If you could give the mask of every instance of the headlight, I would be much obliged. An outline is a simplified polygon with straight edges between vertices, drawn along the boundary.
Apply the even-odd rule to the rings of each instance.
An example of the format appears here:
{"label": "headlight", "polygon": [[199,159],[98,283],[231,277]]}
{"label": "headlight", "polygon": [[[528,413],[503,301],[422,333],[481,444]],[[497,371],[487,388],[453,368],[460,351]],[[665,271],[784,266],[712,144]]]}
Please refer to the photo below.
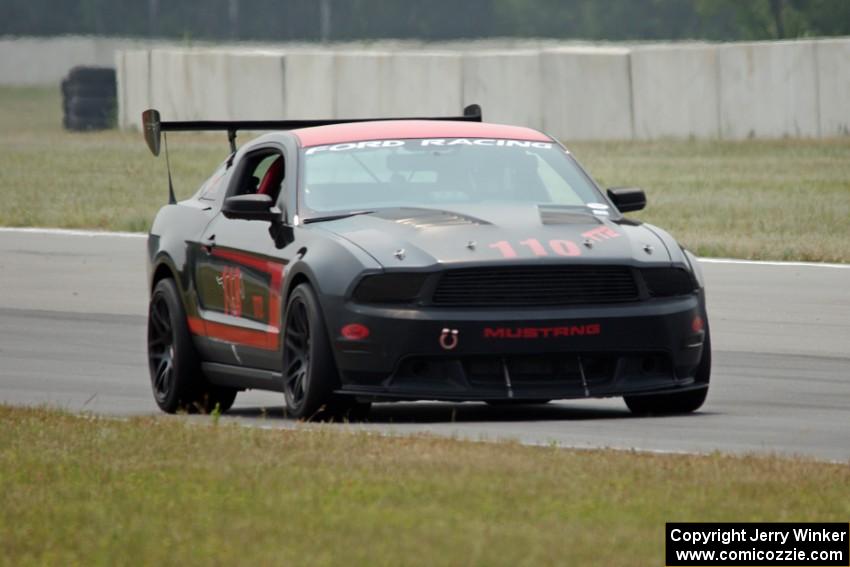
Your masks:
{"label": "headlight", "polygon": [[422,287],[428,274],[404,273],[390,273],[363,277],[354,292],[353,297],[356,302],[365,303],[410,303],[418,299]]}
{"label": "headlight", "polygon": [[690,294],[697,289],[697,285],[691,274],[686,270],[679,268],[646,268],[640,270],[642,276],[651,296],[656,297],[661,297]]}

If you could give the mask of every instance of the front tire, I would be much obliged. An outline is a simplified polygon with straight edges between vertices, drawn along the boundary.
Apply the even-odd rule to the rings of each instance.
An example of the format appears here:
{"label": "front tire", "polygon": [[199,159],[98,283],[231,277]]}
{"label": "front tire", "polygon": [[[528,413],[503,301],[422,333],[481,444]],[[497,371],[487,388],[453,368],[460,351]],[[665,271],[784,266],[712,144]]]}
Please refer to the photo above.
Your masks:
{"label": "front tire", "polygon": [[283,366],[284,393],[287,414],[297,419],[311,419],[320,415],[320,410],[334,402],[333,391],[337,386],[339,380],[326,328],[322,317],[319,302],[310,284],[303,283],[297,286],[291,294],[287,304],[284,329]]}
{"label": "front tire", "polygon": [[703,353],[695,374],[695,381],[699,384],[705,384],[703,388],[676,393],[640,396],[625,396],[624,401],[631,412],[638,415],[666,415],[692,413],[700,408],[706,400],[709,388],[711,368],[711,346],[709,333],[706,328],[706,336],[703,348]]}
{"label": "front tire", "polygon": [[174,279],[166,278],[156,284],[150,300],[148,319],[148,353],[151,384],[155,400],[159,408],[168,414],[183,411],[194,413],[208,413],[217,409],[222,412],[229,410],[235,399],[237,390],[207,383],[202,373],[199,360],[187,327],[186,316]]}

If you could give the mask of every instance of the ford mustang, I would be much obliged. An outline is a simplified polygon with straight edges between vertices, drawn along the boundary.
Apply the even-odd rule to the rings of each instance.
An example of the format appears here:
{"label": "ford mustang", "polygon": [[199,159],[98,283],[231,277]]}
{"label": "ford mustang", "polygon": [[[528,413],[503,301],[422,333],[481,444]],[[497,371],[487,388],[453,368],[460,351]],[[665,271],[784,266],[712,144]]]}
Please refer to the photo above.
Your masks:
{"label": "ford mustang", "polygon": [[[560,142],[534,129],[481,122],[480,106],[472,105],[461,116],[415,119],[212,122],[165,122],[154,109],[143,113],[145,141],[156,156],[168,131],[219,130],[228,134],[232,151],[190,199],[176,203],[169,174],[169,202],[156,216],[148,238],[149,309],[148,356],[155,403],[165,412],[228,410],[238,391],[254,388],[283,392],[287,414],[300,419],[368,410],[370,402],[408,400],[480,401],[496,404],[544,403],[554,399],[621,397],[634,413],[686,413],[702,406],[709,387],[711,352],[702,273],[695,257],[662,229],[622,215],[645,207],[644,191],[633,188],[601,189]],[[236,135],[239,130],[269,131],[236,149]]]}

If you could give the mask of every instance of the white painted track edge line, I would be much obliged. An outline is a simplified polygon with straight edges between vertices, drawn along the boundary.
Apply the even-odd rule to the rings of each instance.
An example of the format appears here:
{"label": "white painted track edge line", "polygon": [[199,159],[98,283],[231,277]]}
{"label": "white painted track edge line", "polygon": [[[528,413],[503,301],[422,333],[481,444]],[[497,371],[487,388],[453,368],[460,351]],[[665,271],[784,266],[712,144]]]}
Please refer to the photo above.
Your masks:
{"label": "white painted track edge line", "polygon": [[[22,233],[56,235],[73,236],[131,238],[146,238],[148,233],[134,232],[118,232],[91,230],[52,228],[23,227],[0,227],[0,233]],[[707,258],[701,257],[697,259],[702,263],[731,264],[765,266],[830,268],[843,269],[850,269],[850,264],[795,261],[777,261],[751,260],[724,258]]]}
{"label": "white painted track edge line", "polygon": [[121,232],[92,230],[74,229],[50,228],[20,227],[0,227],[0,233],[22,233],[69,236],[102,237],[129,238],[143,238],[147,237],[147,233],[131,232]]}
{"label": "white painted track edge line", "polygon": [[764,266],[793,267],[806,267],[827,268],[850,269],[850,264],[813,262],[795,261],[780,261],[758,260],[749,260],[725,258],[707,258],[699,257],[698,260],[701,263],[728,264]]}
{"label": "white painted track edge line", "polygon": [[[575,443],[553,439],[549,440],[529,440],[514,436],[493,436],[485,434],[474,437],[452,432],[440,432],[429,429],[416,430],[378,429],[358,427],[356,423],[345,429],[333,430],[352,434],[363,433],[367,435],[390,438],[419,437],[433,437],[469,443],[483,443],[492,444],[515,443],[527,447],[550,448],[579,452],[607,451],[622,454],[674,456],[689,456],[706,457],[717,454],[727,457],[739,457],[778,458],[786,460],[795,460],[800,459],[825,463],[844,465],[849,462],[845,459],[818,458],[803,454],[783,453],[776,451],[760,452],[753,450],[736,451],[721,447],[694,450],[649,448],[640,446],[595,445],[591,442],[585,443]],[[234,423],[242,427],[266,430],[279,430],[284,429],[305,432],[317,432],[325,429],[322,424],[312,428],[312,424],[297,424],[293,429],[287,424],[277,424],[257,423],[226,415],[222,418],[232,424]],[[191,423],[209,424],[208,420],[201,423],[202,416],[190,416],[187,421]]]}

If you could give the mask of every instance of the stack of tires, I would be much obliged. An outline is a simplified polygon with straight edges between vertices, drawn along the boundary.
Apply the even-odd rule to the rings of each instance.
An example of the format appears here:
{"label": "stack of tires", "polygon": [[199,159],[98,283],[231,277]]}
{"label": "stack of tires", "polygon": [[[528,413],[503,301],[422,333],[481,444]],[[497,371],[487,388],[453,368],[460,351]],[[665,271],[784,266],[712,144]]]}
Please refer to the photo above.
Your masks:
{"label": "stack of tires", "polygon": [[67,78],[62,81],[61,87],[63,98],[63,107],[64,113],[63,124],[66,129],[74,131],[97,130],[105,129],[114,127],[116,120],[116,79],[115,70],[111,68],[78,66],[71,69]]}

